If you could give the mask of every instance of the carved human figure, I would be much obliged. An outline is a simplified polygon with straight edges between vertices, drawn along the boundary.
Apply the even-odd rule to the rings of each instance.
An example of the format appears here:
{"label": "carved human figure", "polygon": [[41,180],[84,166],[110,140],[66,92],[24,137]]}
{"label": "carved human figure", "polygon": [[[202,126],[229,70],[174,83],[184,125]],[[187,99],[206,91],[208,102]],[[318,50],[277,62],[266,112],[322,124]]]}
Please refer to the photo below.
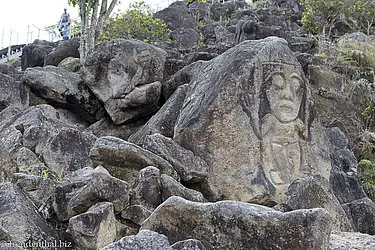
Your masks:
{"label": "carved human figure", "polygon": [[300,68],[292,64],[273,62],[266,62],[261,65],[261,84],[259,96],[260,98],[258,111],[255,115],[254,104],[254,96],[251,92],[245,100],[244,110],[249,117],[254,131],[260,141],[261,158],[260,163],[266,176],[273,185],[279,186],[278,191],[282,193],[287,186],[296,179],[305,176],[308,172],[308,167],[304,158],[305,140],[307,136],[306,111],[306,84],[301,72]]}

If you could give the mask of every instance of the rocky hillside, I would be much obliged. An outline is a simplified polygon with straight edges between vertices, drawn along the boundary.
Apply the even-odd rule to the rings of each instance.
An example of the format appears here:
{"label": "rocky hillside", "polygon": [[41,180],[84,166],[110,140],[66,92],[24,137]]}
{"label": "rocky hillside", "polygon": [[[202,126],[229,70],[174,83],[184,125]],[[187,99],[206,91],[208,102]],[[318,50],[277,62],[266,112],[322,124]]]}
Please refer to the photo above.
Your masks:
{"label": "rocky hillside", "polygon": [[24,48],[21,60],[0,66],[0,249],[82,249],[176,250],[319,249],[375,249],[375,181],[374,170],[375,152],[373,128],[374,97],[371,53],[357,48],[375,49],[375,38],[359,33],[345,34],[333,42],[323,42],[303,33],[300,26],[301,8],[297,1],[271,0],[250,6],[242,1],[197,3],[176,2],[155,14],[168,24],[174,40],[151,45],[140,41],[119,39],[99,44],[89,55],[84,65],[80,65],[77,39],[52,43],[38,40]]}

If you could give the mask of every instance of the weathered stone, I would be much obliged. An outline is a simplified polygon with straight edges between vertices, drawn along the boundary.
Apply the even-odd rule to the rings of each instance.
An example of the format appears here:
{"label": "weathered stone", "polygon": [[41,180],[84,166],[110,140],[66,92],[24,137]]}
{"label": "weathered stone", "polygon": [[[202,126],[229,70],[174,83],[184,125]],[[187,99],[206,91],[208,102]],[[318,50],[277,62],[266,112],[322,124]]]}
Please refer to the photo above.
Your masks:
{"label": "weathered stone", "polygon": [[94,250],[100,249],[115,241],[116,239],[116,221],[115,216],[113,211],[114,209],[113,204],[107,202],[103,202],[92,206],[87,212],[73,217],[69,219],[69,224],[67,232],[71,235],[74,241],[76,246],[80,247],[81,249]]}
{"label": "weathered stone", "polygon": [[21,173],[16,173],[14,176],[14,182],[23,192],[27,194],[34,204],[39,208],[47,203],[47,201],[53,194],[55,190],[55,181],[51,180],[48,176],[41,176],[29,175]]}
{"label": "weathered stone", "polygon": [[332,221],[333,229],[340,231],[353,231],[353,228],[345,212],[337,199],[330,188],[329,182],[324,178],[320,176],[313,176],[311,177],[294,181],[290,186],[287,193],[287,197],[286,204],[294,210],[297,209],[307,209],[320,207],[326,209],[332,217]]}
{"label": "weathered stone", "polygon": [[69,72],[54,66],[48,66],[44,68],[37,67],[26,70],[23,77],[23,82],[30,87],[35,94],[45,99],[53,104],[57,104],[80,115],[90,121],[94,121],[97,114],[99,115],[102,108],[101,104],[83,83],[78,73]]}
{"label": "weathered stone", "polygon": [[358,231],[362,233],[373,235],[375,235],[375,204],[368,198],[366,197],[361,199],[353,201],[349,203],[343,204],[343,208],[347,208],[348,214],[350,214],[352,220],[354,225],[355,231]]}
{"label": "weathered stone", "polygon": [[121,213],[121,218],[123,218],[127,220],[129,220],[140,226],[151,214],[153,210],[151,210],[142,205],[130,205],[130,206],[125,208]]}
{"label": "weathered stone", "polygon": [[325,210],[320,208],[307,210],[300,210],[284,213],[279,212],[267,207],[258,205],[231,201],[223,201],[215,203],[198,203],[187,201],[182,198],[176,197],[171,197],[159,206],[152,214],[142,225],[141,229],[153,230],[166,235],[171,243],[187,239],[198,239],[208,249],[327,249],[331,228],[331,219],[329,215]]}
{"label": "weathered stone", "polygon": [[181,241],[174,243],[171,247],[172,249],[177,250],[206,250],[206,249],[202,243],[200,241],[192,239],[190,239],[188,240]]}
{"label": "weathered stone", "polygon": [[80,60],[79,58],[68,57],[64,59],[58,64],[58,67],[70,72],[79,72],[79,71],[81,67]]}
{"label": "weathered stone", "polygon": [[187,85],[183,85],[179,87],[155,115],[151,117],[143,127],[129,137],[128,141],[136,144],[142,146],[147,135],[151,135],[157,133],[164,135],[164,136],[172,138],[174,133],[174,126],[186,95]]}
{"label": "weathered stone", "polygon": [[50,52],[44,59],[44,66],[50,65],[57,66],[58,66],[61,61],[66,58],[71,57],[78,58],[78,60],[80,56],[79,51],[79,40],[78,38],[76,39],[71,39],[59,42],[57,48]]}
{"label": "weathered stone", "polygon": [[176,3],[172,3],[169,7],[159,11],[155,13],[154,17],[157,18],[162,19],[167,25],[170,30],[174,31],[180,29],[196,29],[197,25],[197,22],[195,18],[191,15],[190,11],[186,6],[185,4]]}
{"label": "weathered stone", "polygon": [[104,201],[108,201],[114,204],[115,214],[119,213],[128,205],[129,199],[128,195],[129,187],[128,183],[113,177],[109,175],[108,171],[101,167],[94,168],[96,169],[87,168],[81,169],[70,174],[64,177],[64,181],[57,184],[55,192],[53,206],[59,220],[60,221],[66,221],[74,216],[87,211],[91,206]]}
{"label": "weathered stone", "polygon": [[40,66],[41,68],[44,64],[44,58],[58,45],[55,43],[49,42],[41,40],[36,40],[31,44],[29,44],[23,47],[21,59],[21,67],[23,71],[30,67],[35,67]]}
{"label": "weathered stone", "polygon": [[38,175],[40,174],[42,170],[46,168],[43,162],[41,162],[37,155],[32,151],[25,147],[23,147],[18,150],[16,157],[16,162],[19,167],[19,172],[21,173]]}
{"label": "weathered stone", "polygon": [[356,249],[365,250],[370,250],[375,249],[375,236],[372,236],[355,232],[337,232],[333,231],[330,237],[329,245],[329,249],[332,250],[352,250]]}
{"label": "weathered stone", "polygon": [[146,84],[136,87],[123,98],[117,98],[109,99],[105,104],[105,108],[108,113],[115,124],[121,124],[126,122],[135,118],[143,117],[147,116],[156,112],[158,108],[158,102],[160,97],[161,91],[161,82],[154,82],[152,83]]}
{"label": "weathered stone", "polygon": [[338,127],[334,127],[329,129],[328,135],[334,149],[333,153],[331,155],[331,162],[332,166],[331,171],[331,175],[329,181],[332,189],[335,195],[341,204],[349,203],[350,202],[366,197],[366,195],[363,188],[359,182],[356,172],[357,172],[357,160],[354,155],[353,152],[348,149],[348,139],[342,131]]}
{"label": "weathered stone", "polygon": [[59,238],[55,228],[46,221],[37,213],[37,209],[28,197],[20,191],[20,189],[13,184],[9,183],[2,183],[0,186],[0,224],[1,226],[0,231],[7,232],[7,239],[0,239],[0,243],[4,241],[8,242],[12,242],[16,244],[21,244],[27,242],[31,239],[38,242],[46,241],[47,242],[53,242],[60,239]]}
{"label": "weathered stone", "polygon": [[[126,98],[128,94],[135,90],[135,86],[154,83],[153,85],[149,85],[148,90],[155,89],[150,87],[155,85],[155,82],[163,80],[163,70],[166,54],[166,52],[154,46],[139,41],[118,39],[110,42],[106,42],[97,46],[94,52],[89,55],[83,68],[85,83],[105,105],[110,116],[117,124],[138,116],[144,116],[145,106],[151,107],[155,106],[154,100],[151,105],[144,105],[149,103],[135,103],[140,100],[137,97],[134,104],[129,104],[139,92],[138,88],[131,96]],[[160,99],[156,92],[152,92],[152,96],[146,91],[147,95],[146,98],[156,100]],[[131,118],[126,118],[126,112],[133,113]],[[133,110],[123,108],[123,105],[132,106]],[[122,104],[113,106],[113,102]],[[120,117],[125,115],[125,119]],[[143,89],[146,87],[139,87]]]}
{"label": "weathered stone", "polygon": [[12,105],[13,106],[19,106],[23,108],[24,108],[28,107],[29,101],[29,96],[28,89],[23,85],[19,82],[17,82],[14,78],[1,73],[0,74],[0,111],[1,111],[7,107]]}
{"label": "weathered stone", "polygon": [[171,250],[169,242],[167,237],[161,234],[152,231],[146,230],[141,230],[137,235],[127,236],[123,238],[117,242],[110,244],[102,250]]}
{"label": "weathered stone", "polygon": [[245,41],[208,62],[201,65],[201,69],[192,78],[186,98],[175,127],[174,141],[206,161],[209,167],[207,179],[200,190],[209,200],[228,199],[268,204],[281,201],[287,188],[294,180],[318,173],[329,179],[330,162],[328,157],[330,148],[324,135],[324,131],[314,119],[315,114],[309,86],[301,67],[284,39],[269,37],[258,41]]}
{"label": "weathered stone", "polygon": [[168,175],[162,174],[161,177],[161,184],[162,190],[161,188],[162,200],[164,201],[168,199],[169,197],[174,196],[178,196],[183,198],[187,200],[199,202],[204,202],[205,200],[202,194],[199,192],[195,190],[186,188],[180,183]]}
{"label": "weathered stone", "polygon": [[117,137],[124,140],[128,140],[129,136],[130,136],[135,133],[144,125],[144,121],[141,120],[134,123],[125,124],[119,125],[114,124],[112,120],[106,117],[93,124],[87,129],[91,131],[92,131],[94,135],[98,137],[109,136]]}
{"label": "weathered stone", "polygon": [[115,137],[106,136],[98,139],[94,145],[90,152],[90,158],[95,166],[102,165],[114,176],[132,183],[137,177],[140,170],[148,166],[154,166],[161,170],[161,172],[173,176],[171,177],[178,178],[177,174],[170,163],[155,154],[136,145]]}
{"label": "weathered stone", "polygon": [[175,91],[179,86],[190,83],[192,81],[192,77],[199,71],[205,62],[199,61],[184,67],[173,75],[171,76],[169,80],[163,83],[162,90],[162,96],[167,100]]}
{"label": "weathered stone", "polygon": [[0,73],[8,76],[12,77],[18,81],[19,81],[22,76],[23,72],[18,71],[16,68],[11,65],[5,64],[0,64]]}
{"label": "weathered stone", "polygon": [[161,196],[161,186],[160,173],[159,169],[155,167],[150,166],[145,168],[140,171],[138,177],[133,184],[130,193],[131,204],[140,204],[146,206],[153,210],[159,205],[160,205],[162,201]]}
{"label": "weathered stone", "polygon": [[198,45],[200,38],[200,36],[198,32],[194,29],[187,29],[181,28],[183,29],[178,29],[171,32],[171,36],[173,37],[175,41],[178,46],[184,49],[190,49]]}
{"label": "weathered stone", "polygon": [[155,134],[146,136],[143,147],[160,156],[170,162],[174,168],[178,173],[182,179],[187,182],[197,182],[201,181],[207,177],[208,167],[206,162],[200,158],[195,156],[192,152],[183,148],[176,143],[170,138],[168,138],[160,134]]}
{"label": "weathered stone", "polygon": [[91,134],[85,132],[81,132],[76,129],[68,128],[66,129],[62,129],[41,148],[39,152],[43,157],[44,161],[47,166],[58,174],[63,174],[83,168],[90,166],[90,158],[89,153],[95,142],[97,138]]}

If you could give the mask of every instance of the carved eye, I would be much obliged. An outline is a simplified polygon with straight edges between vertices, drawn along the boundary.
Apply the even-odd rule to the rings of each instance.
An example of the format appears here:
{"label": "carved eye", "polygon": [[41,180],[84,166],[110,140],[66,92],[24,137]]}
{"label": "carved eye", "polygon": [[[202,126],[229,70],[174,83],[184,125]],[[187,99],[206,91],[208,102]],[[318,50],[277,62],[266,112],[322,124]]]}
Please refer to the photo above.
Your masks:
{"label": "carved eye", "polygon": [[278,74],[274,74],[276,75],[273,75],[272,80],[272,85],[277,89],[282,89],[285,83],[285,81],[282,75]]}

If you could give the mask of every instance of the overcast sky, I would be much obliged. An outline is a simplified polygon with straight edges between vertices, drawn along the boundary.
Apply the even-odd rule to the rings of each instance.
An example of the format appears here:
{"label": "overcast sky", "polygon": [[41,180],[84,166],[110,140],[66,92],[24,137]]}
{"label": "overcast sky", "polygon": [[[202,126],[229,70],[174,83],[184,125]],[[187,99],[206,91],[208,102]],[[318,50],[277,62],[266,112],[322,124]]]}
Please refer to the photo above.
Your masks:
{"label": "overcast sky", "polygon": [[[46,27],[57,23],[63,11],[64,7],[67,7],[72,18],[78,18],[78,9],[75,9],[67,4],[68,0],[0,0],[0,7],[1,11],[0,18],[0,48],[9,46],[11,37],[11,44],[21,43],[25,43],[31,40],[38,38],[38,34],[41,39],[49,40],[48,32],[44,31],[38,32],[38,28],[42,30]],[[167,7],[169,2],[170,4],[176,0],[143,0],[154,9],[161,9]],[[125,10],[133,0],[118,0],[122,3],[115,9]],[[29,25],[29,36],[27,36],[28,30]]]}

